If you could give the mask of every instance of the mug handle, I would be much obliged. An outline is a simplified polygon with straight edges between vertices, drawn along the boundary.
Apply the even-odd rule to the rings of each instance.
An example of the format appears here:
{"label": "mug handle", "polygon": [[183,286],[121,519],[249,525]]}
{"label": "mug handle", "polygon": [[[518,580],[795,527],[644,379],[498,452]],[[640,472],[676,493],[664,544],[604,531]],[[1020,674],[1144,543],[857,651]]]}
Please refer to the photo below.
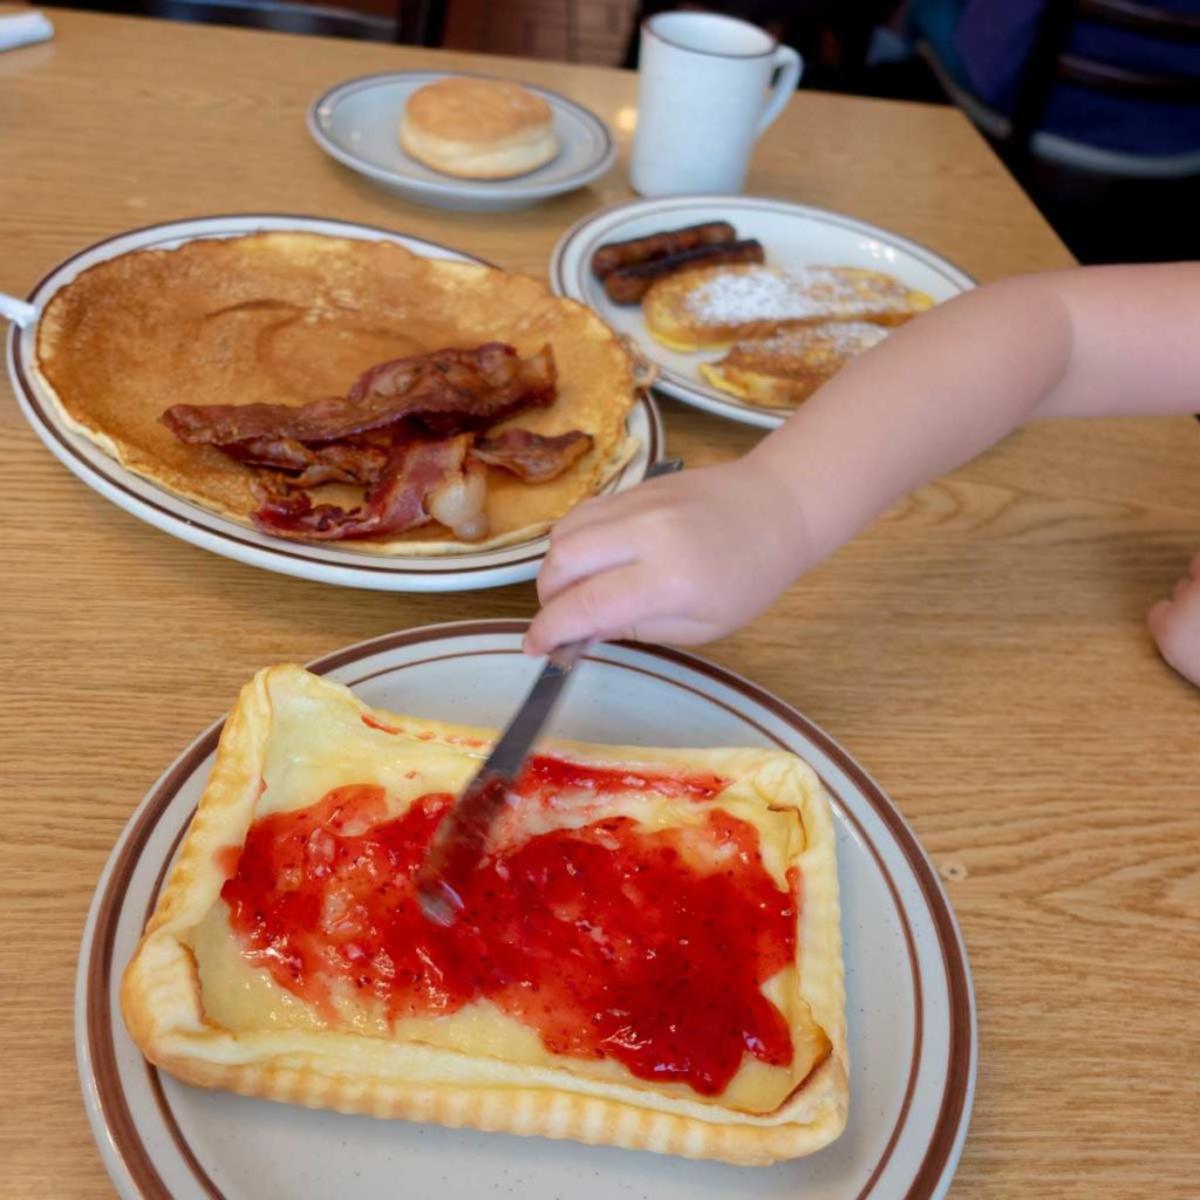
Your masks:
{"label": "mug handle", "polygon": [[759,120],[756,131],[756,138],[761,136],[778,117],[798,84],[803,70],[803,62],[798,52],[789,46],[779,45],[776,49],[773,59],[773,67],[779,70],[779,75],[772,89],[771,96]]}

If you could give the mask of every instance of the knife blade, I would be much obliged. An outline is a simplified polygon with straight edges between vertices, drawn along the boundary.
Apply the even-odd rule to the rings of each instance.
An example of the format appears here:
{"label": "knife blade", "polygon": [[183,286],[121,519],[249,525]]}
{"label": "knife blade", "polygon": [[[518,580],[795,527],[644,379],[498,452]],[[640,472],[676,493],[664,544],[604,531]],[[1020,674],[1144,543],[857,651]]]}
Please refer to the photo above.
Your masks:
{"label": "knife blade", "polygon": [[[446,927],[453,923],[463,908],[461,885],[480,862],[492,823],[507,802],[507,796],[578,663],[590,643],[580,640],[553,649],[531,688],[483,764],[450,811],[441,821],[417,878],[417,896],[425,917]],[[680,470],[683,462],[675,458],[655,464],[647,471],[646,479]]]}

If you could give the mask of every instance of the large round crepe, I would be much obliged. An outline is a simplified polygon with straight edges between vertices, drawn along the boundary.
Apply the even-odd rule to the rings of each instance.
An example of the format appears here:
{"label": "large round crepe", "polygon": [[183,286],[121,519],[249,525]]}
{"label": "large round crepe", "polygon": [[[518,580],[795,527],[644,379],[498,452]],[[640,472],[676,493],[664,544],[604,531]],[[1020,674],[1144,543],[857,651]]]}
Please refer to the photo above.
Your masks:
{"label": "large round crepe", "polygon": [[[437,523],[379,540],[357,540],[340,545],[388,554],[469,552],[535,537],[580,501],[598,491],[633,451],[624,423],[635,396],[632,363],[614,334],[589,309],[556,296],[536,280],[473,264],[424,259],[395,244],[302,233],[266,233],[233,238],[194,240],[176,249],[132,252],[92,267],[55,295],[43,315],[38,334],[38,365],[68,424],[103,447],[129,469],[199,504],[247,524],[257,505],[251,486],[253,472],[212,447],[184,445],[158,419],[174,404],[302,403],[346,393],[362,371],[390,359],[446,348],[506,341],[524,357],[550,343],[558,368],[558,396],[553,406],[521,413],[495,428],[519,427],[550,436],[577,428],[593,435],[594,449],[547,484],[527,484],[500,470],[490,468],[487,507],[491,534],[483,543],[463,543]],[[362,491],[330,485],[314,492],[314,499],[353,507]]]}

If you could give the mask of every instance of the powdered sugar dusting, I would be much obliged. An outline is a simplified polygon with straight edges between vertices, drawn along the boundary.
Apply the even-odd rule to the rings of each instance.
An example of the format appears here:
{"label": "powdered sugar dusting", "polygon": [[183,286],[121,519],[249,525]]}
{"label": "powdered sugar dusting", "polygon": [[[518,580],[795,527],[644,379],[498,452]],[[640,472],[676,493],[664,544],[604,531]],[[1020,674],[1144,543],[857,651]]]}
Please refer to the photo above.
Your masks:
{"label": "powdered sugar dusting", "polygon": [[831,321],[813,325],[783,328],[766,337],[738,342],[734,350],[743,349],[769,356],[795,356],[814,348],[844,358],[864,352],[884,340],[889,331],[887,327],[864,321]]}
{"label": "powdered sugar dusting", "polygon": [[841,268],[814,266],[787,273],[766,266],[731,270],[717,268],[688,292],[685,303],[690,315],[704,324],[723,325],[762,321],[852,316],[866,312],[886,312],[906,310],[907,289],[895,279],[875,272],[858,273]]}

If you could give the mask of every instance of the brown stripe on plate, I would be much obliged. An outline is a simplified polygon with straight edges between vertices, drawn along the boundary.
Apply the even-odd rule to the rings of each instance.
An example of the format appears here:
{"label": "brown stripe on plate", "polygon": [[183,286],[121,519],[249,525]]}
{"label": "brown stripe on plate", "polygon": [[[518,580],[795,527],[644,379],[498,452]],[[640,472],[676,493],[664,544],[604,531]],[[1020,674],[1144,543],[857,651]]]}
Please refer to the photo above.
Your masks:
{"label": "brown stripe on plate", "polygon": [[[428,71],[398,71],[378,72],[355,78],[329,88],[312,102],[309,112],[316,115],[335,93],[340,93],[339,101],[372,87],[380,80],[394,80],[404,76],[429,76],[436,79],[450,76],[450,72],[432,70]],[[552,97],[566,108],[578,115],[583,122],[602,135],[603,149],[599,157],[604,159],[614,148],[613,137],[608,125],[593,112],[564,94],[540,84],[525,83],[524,87],[533,92]],[[462,77],[506,81],[505,77],[476,72],[452,72],[455,77]],[[455,183],[421,179],[422,186],[433,185],[433,191],[455,191]],[[587,166],[555,182],[565,184],[588,175],[593,167]],[[318,118],[315,122],[326,141],[335,142]],[[485,191],[505,181],[474,181],[484,184]],[[458,180],[459,185],[469,185],[472,181]],[[368,161],[360,157],[358,161]]]}
{"label": "brown stripe on plate", "polygon": [[[906,235],[897,234],[883,227],[821,209],[798,211],[796,206],[748,197],[753,203],[741,209],[744,213],[770,212],[827,224],[861,235],[864,225],[892,239],[955,289],[960,287],[959,281],[945,272],[948,261],[932,249]],[[647,209],[647,217],[698,206],[695,196],[674,200],[636,200],[619,203],[585,216],[562,235],[554,250],[549,271],[552,285],[561,295],[570,296],[564,262],[567,247],[587,227],[599,223],[600,218],[639,208]],[[701,393],[707,398],[736,410],[741,409],[786,420],[793,410],[755,404],[714,388],[702,380],[682,375],[666,365],[656,363],[662,376],[678,387]],[[579,253],[575,283],[581,297],[587,296],[591,259],[598,245],[612,238],[615,231],[611,224],[605,224],[604,228],[594,234]],[[726,217],[736,217],[739,211],[737,198],[727,198],[729,209]],[[960,268],[953,267],[973,285],[979,284],[975,278]]]}
{"label": "brown stripe on plate", "polygon": [[[423,576],[466,574],[527,565],[544,557],[540,551],[518,559],[470,567],[402,566],[395,560],[390,564],[378,565],[373,561],[345,564],[295,549],[292,542],[265,545],[210,522],[228,520],[209,510],[177,496],[172,497],[177,503],[187,503],[208,520],[194,519],[178,514],[151,497],[132,489],[122,477],[87,459],[46,412],[29,374],[18,328],[14,325],[9,334],[11,359],[16,384],[41,427],[85,473],[96,476],[136,504],[146,506],[170,521],[197,526],[218,538],[267,555],[339,569],[385,575],[413,574]],[[27,298],[36,305],[38,293],[77,260],[109,244],[140,233],[146,233],[172,225],[211,220],[247,220],[276,219],[320,222],[382,234],[388,239],[407,238],[460,255],[474,263],[497,269],[496,264],[428,239],[359,223],[275,213],[263,214],[230,214],[217,217],[199,217],[135,228],[95,243],[62,261],[37,283]],[[634,401],[644,407],[650,434],[647,465],[659,461],[663,439],[661,420],[652,398],[647,394]],[[165,234],[162,242],[189,241],[250,235],[255,232],[288,232],[284,230],[262,230],[223,234]],[[533,544],[546,535],[496,550],[509,551]],[[151,250],[159,243],[148,243],[126,253]],[[127,475],[131,473],[113,458],[113,462]],[[161,486],[145,481],[146,485],[162,492]],[[623,479],[628,465],[614,478]]]}
{"label": "brown stripe on plate", "polygon": [[[934,1194],[949,1161],[958,1134],[972,1070],[972,1004],[964,954],[952,912],[925,853],[900,813],[856,762],[837,742],[796,710],[757,685],[696,656],[665,647],[653,647],[652,652],[665,659],[699,671],[743,693],[804,734],[847,774],[883,821],[907,859],[935,925],[945,976],[950,1013],[947,1076],[934,1134],[905,1200],[924,1200]],[[873,842],[866,838],[878,863],[883,866]],[[894,897],[899,900],[889,873],[884,870]],[[871,1186],[882,1168],[878,1167],[867,1184]],[[914,979],[920,980],[913,957]],[[898,1129],[888,1146],[894,1146]],[[915,955],[910,939],[910,957]],[[910,1078],[910,1090],[916,1077]]]}
{"label": "brown stripe on plate", "polygon": [[[971,1073],[971,1008],[965,966],[952,915],[922,849],[900,815],[873,782],[838,744],[794,709],[751,682],[698,657],[667,648],[618,643],[639,652],[702,674],[759,704],[815,744],[851,778],[898,843],[917,879],[937,932],[950,1003],[949,1060],[939,1115],[921,1166],[904,1200],[927,1200],[935,1194],[958,1135]],[[156,825],[183,784],[216,747],[222,726],[218,723],[192,745],[156,787],[127,838],[113,869],[100,906],[89,952],[87,1023],[93,1070],[101,1110],[120,1158],[143,1196],[151,1200],[171,1200],[134,1123],[117,1072],[111,1013],[112,954],[118,916],[136,863]],[[898,1120],[878,1163],[856,1200],[870,1196],[898,1141],[911,1107],[923,1037],[923,996],[913,935],[894,880],[872,838],[824,779],[839,808],[871,853],[891,895],[904,932],[914,987],[914,1046],[907,1085]],[[480,620],[429,626],[382,636],[326,655],[309,664],[310,671],[323,675],[362,659],[420,642],[485,635],[523,634],[529,623],[517,620]],[[205,1172],[179,1126],[153,1067],[149,1067],[152,1093],[181,1156],[210,1200],[222,1200],[222,1195]],[[752,718],[705,692],[651,670],[591,654],[593,661],[643,674],[692,693],[728,711],[782,749],[785,743]],[[352,681],[358,683],[429,662],[476,655],[519,654],[517,649],[450,652],[376,671]],[[144,918],[152,912],[171,860],[190,821],[190,814],[174,840],[158,873]]]}
{"label": "brown stripe on plate", "polygon": [[[899,234],[885,227],[820,208],[771,201],[756,197],[712,197],[711,207],[727,205],[731,213],[736,213],[741,202],[753,201],[742,209],[746,212],[773,212],[831,224],[858,234],[866,227],[913,248],[911,253],[953,286],[958,287],[958,281],[944,271],[947,264],[977,287],[979,280],[928,246],[907,235]],[[682,197],[674,200],[662,199],[651,201],[643,199],[622,202],[591,212],[566,230],[556,247],[550,269],[553,282],[565,287],[566,279],[562,264],[566,247],[583,228],[599,222],[600,218],[643,207],[649,216],[697,206],[697,197]],[[590,257],[583,256],[581,265],[590,265]],[[588,273],[581,271],[581,279],[586,282]],[[607,225],[608,233],[610,237],[614,227]],[[596,238],[588,246],[594,246]]]}
{"label": "brown stripe on plate", "polygon": [[111,996],[112,961],[116,929],[132,871],[171,799],[217,745],[221,726],[204,733],[184,754],[157,785],[141,815],[132,826],[112,870],[99,907],[90,947],[86,1015],[91,1066],[99,1103],[115,1151],[144,1200],[172,1200],[172,1196],[155,1167],[134,1122],[120,1082],[112,1029]]}

